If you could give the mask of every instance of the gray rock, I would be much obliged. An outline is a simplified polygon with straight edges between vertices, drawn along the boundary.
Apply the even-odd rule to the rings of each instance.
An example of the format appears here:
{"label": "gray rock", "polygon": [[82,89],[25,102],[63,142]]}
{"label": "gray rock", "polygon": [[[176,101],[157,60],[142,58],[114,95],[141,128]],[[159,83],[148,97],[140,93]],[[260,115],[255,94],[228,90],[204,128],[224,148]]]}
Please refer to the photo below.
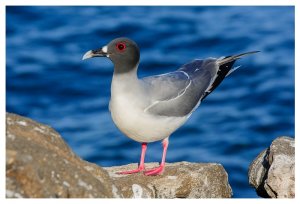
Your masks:
{"label": "gray rock", "polygon": [[[137,164],[132,164],[124,166],[104,168],[98,166],[82,160],[71,150],[57,132],[48,126],[36,122],[27,118],[8,113],[6,115],[6,198],[20,198],[24,197],[35,198],[64,197],[82,198],[92,197],[97,198],[137,198],[141,197],[158,198],[228,198],[232,196],[232,191],[228,181],[228,176],[223,167],[219,164],[208,164],[181,162],[179,163],[167,164],[163,175],[155,176],[145,176],[141,173],[132,175],[122,175],[116,174],[116,172],[135,168]],[[152,168],[158,164],[153,163],[146,163],[147,168]]]}
{"label": "gray rock", "polygon": [[38,198],[61,197],[113,197],[112,183],[107,172],[100,167],[82,160],[73,153],[63,140],[58,133],[48,126],[40,124],[29,119],[13,114],[6,114],[6,197],[23,197]]}
{"label": "gray rock", "polygon": [[[137,164],[131,164],[123,166],[105,168],[113,180],[123,197],[128,198],[230,198],[232,195],[232,190],[228,182],[228,176],[225,170],[220,164],[210,163],[209,164],[201,163],[177,162],[171,164],[167,163],[163,175],[155,176],[145,176],[141,173],[130,175],[121,175],[115,173],[118,172],[133,169],[137,167]],[[146,168],[152,168],[158,165],[157,163],[147,163]]]}
{"label": "gray rock", "polygon": [[289,137],[284,136],[278,138],[274,140],[269,148],[261,152],[252,163],[249,168],[248,177],[249,175],[249,182],[256,190],[258,194],[263,197],[282,198],[295,198],[295,148],[294,139]]}

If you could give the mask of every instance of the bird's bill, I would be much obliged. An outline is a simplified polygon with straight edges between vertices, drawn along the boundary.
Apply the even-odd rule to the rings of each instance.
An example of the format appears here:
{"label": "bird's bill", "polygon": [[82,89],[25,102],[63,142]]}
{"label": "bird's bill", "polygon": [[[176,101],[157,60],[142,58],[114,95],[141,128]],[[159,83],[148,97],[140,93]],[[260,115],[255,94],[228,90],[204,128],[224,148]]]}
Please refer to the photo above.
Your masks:
{"label": "bird's bill", "polygon": [[96,50],[91,50],[85,53],[82,59],[83,60],[95,57],[107,57],[108,53],[103,50],[105,49],[101,48]]}

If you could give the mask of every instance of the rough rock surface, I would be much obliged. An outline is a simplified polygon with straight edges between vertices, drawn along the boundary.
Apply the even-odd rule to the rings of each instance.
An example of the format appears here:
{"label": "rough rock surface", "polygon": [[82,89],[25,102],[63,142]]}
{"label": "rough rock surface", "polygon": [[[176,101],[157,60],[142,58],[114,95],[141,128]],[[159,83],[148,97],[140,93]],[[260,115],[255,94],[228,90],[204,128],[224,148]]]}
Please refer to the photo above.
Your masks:
{"label": "rough rock surface", "polygon": [[[123,166],[105,168],[109,173],[115,184],[125,198],[230,198],[232,195],[232,191],[228,181],[228,177],[226,172],[220,164],[210,163],[209,164],[203,163],[199,163],[180,162],[171,164],[167,163],[163,175],[155,176],[145,176],[141,173],[130,175],[124,175],[116,174],[116,172],[133,169],[137,167],[137,164],[131,164]],[[157,166],[157,163],[147,163],[146,168],[152,168]]]}
{"label": "rough rock surface", "polygon": [[32,120],[13,114],[7,113],[6,118],[6,197],[29,197],[33,198],[48,197],[113,197],[112,190],[112,183],[106,171],[95,165],[82,160],[73,153],[71,149],[67,146],[58,133],[51,128],[47,126],[37,123]]}
{"label": "rough rock surface", "polygon": [[272,142],[271,146],[260,153],[252,163],[249,168],[248,176],[250,185],[254,186],[259,196],[263,197],[282,198],[295,198],[295,146],[294,139],[289,137],[284,136],[276,139]]}
{"label": "rough rock surface", "polygon": [[[228,177],[226,172],[220,164],[208,164],[181,162],[167,165],[163,175],[153,177],[145,176],[141,173],[132,175],[120,175],[115,172],[135,168],[137,164],[131,164],[126,166],[103,168],[85,161],[76,156],[66,144],[58,133],[50,127],[36,122],[30,119],[13,114],[7,113],[6,116],[6,198],[24,197],[37,198],[61,197],[66,198],[70,197],[85,198],[89,197],[106,198],[129,198],[133,197],[137,198],[141,197],[160,198],[202,198],[231,197],[232,193],[231,187],[228,183]],[[147,163],[145,167],[150,168],[154,167],[155,163]]]}

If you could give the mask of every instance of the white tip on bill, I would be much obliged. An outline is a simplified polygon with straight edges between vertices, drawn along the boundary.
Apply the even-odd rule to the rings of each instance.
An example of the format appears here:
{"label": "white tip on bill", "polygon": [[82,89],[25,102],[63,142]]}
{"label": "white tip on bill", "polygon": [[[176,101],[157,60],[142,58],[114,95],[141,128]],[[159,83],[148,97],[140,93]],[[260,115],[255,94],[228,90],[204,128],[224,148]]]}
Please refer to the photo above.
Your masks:
{"label": "white tip on bill", "polygon": [[83,60],[93,57],[93,54],[91,49],[90,51],[86,52],[82,58],[82,60]]}

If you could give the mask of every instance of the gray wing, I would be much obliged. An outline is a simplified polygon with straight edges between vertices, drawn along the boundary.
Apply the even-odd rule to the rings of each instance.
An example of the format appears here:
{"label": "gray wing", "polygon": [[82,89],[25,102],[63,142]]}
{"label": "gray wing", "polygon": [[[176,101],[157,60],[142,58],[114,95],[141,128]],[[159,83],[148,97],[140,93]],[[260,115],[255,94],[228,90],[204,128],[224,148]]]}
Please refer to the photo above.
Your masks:
{"label": "gray wing", "polygon": [[205,93],[214,79],[218,70],[218,66],[215,59],[208,59],[206,60],[195,60],[190,63],[184,65],[179,69],[177,71],[162,75],[153,76],[144,78],[142,80],[146,88],[149,95],[150,101],[150,105],[144,110],[147,112],[155,115],[166,116],[182,117],[187,115],[191,113],[197,105],[199,105],[201,98]]}

